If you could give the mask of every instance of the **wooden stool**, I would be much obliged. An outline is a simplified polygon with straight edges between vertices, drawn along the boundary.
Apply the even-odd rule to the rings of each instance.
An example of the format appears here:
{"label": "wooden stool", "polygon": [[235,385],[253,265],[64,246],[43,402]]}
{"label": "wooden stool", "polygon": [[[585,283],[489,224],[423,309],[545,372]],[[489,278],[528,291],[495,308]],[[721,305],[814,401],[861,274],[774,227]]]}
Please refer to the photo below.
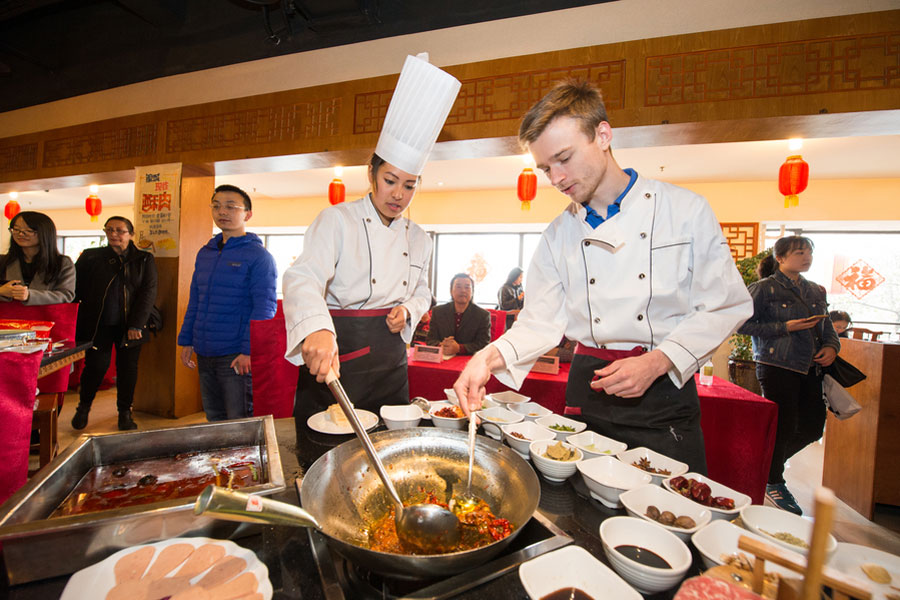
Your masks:
{"label": "wooden stool", "polygon": [[[57,428],[58,414],[58,393],[45,393],[37,395],[35,408],[33,414],[32,431],[37,431],[40,438],[39,444],[33,444],[32,448],[39,447],[39,470],[51,461],[58,454]],[[30,471],[29,476],[35,473]]]}

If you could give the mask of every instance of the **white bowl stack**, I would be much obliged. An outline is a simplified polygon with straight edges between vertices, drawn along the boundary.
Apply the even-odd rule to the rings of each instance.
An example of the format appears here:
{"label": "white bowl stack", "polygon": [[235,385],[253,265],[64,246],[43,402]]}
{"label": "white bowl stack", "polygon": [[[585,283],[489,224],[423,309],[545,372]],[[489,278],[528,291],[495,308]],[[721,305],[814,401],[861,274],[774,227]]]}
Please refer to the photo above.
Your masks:
{"label": "white bowl stack", "polygon": [[571,461],[561,461],[547,458],[543,456],[548,447],[557,443],[554,439],[547,441],[535,441],[530,444],[529,449],[530,455],[533,463],[541,474],[549,481],[557,483],[563,482],[574,474],[576,470],[576,466],[583,457],[583,453],[573,446],[562,442],[563,446],[576,452],[576,459]]}
{"label": "white bowl stack", "polygon": [[[544,428],[528,420],[525,420],[518,423],[504,425],[500,428],[506,441],[514,451],[527,460],[530,459],[529,447],[533,441],[547,441],[555,439],[555,435]],[[527,439],[519,438],[513,435],[513,431],[522,435]]]}
{"label": "white bowl stack", "polygon": [[[555,434],[557,441],[566,441],[569,436],[579,433],[586,429],[586,424],[581,422],[576,421],[560,415],[553,414],[536,419],[535,423],[544,427]],[[566,426],[571,427],[574,431],[560,431],[550,428],[554,425],[559,426]]]}
{"label": "white bowl stack", "polygon": [[[688,541],[694,533],[706,526],[711,520],[711,512],[704,507],[686,498],[677,496],[654,484],[648,484],[621,493],[620,501],[630,515],[655,523],[674,534],[684,541]],[[647,509],[650,505],[657,507],[660,512],[668,511],[673,513],[676,517],[687,516],[693,519],[696,524],[694,528],[683,528],[666,525],[647,516]]]}
{"label": "white bowl stack", "polygon": [[625,491],[636,488],[651,482],[650,474],[629,465],[625,464],[610,456],[601,456],[582,461],[576,467],[581,474],[593,498],[599,501],[608,508],[621,508],[620,495]]}
{"label": "white bowl stack", "polygon": [[506,409],[502,407],[494,407],[477,412],[482,421],[482,425],[486,434],[490,437],[496,440],[501,440],[503,436],[501,429],[502,425],[518,423],[524,421],[524,416],[520,414]]}
{"label": "white bowl stack", "polygon": [[[687,545],[676,536],[654,523],[631,517],[612,517],[604,520],[600,527],[600,535],[604,551],[614,570],[639,592],[649,594],[667,590],[678,584],[691,565],[692,557]],[[630,559],[614,549],[622,545],[638,546],[651,551],[667,561],[671,568],[659,568],[647,566]]]}
{"label": "white bowl stack", "polygon": [[649,461],[652,468],[668,470],[670,473],[666,475],[647,472],[651,474],[653,484],[660,485],[664,479],[681,475],[688,472],[689,466],[685,463],[681,462],[659,453],[644,447],[639,447],[617,453],[617,458],[626,464],[633,466],[641,459],[645,459]]}
{"label": "white bowl stack", "polygon": [[586,430],[576,434],[570,435],[566,441],[575,446],[584,452],[586,458],[591,458],[599,456],[614,456],[628,448],[626,444],[601,435],[592,431]]}

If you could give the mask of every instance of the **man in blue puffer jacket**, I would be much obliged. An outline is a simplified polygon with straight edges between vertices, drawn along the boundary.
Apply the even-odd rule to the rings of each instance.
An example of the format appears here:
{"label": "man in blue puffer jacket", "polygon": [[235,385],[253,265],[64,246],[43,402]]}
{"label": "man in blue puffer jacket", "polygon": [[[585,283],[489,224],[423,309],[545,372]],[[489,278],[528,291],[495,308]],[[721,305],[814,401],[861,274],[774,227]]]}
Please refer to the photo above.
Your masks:
{"label": "man in blue puffer jacket", "polygon": [[[248,194],[236,186],[222,185],[217,187],[211,201],[213,221],[223,232],[213,237],[198,253],[191,284],[189,303],[178,339],[183,364],[190,368],[198,368],[203,408],[209,421],[241,418],[253,415],[250,351],[250,320],[272,319],[276,311],[276,287],[277,273],[274,258],[264,247],[259,236],[245,231],[245,225],[252,215],[252,203]],[[197,363],[191,358],[196,351]]]}

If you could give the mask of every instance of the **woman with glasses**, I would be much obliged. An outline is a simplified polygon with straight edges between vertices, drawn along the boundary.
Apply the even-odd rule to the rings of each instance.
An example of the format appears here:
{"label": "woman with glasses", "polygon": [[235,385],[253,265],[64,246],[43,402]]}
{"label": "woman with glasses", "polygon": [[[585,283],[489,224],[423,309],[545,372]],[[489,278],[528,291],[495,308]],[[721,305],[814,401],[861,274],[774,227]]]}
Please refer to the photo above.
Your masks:
{"label": "woman with glasses", "polygon": [[59,253],[57,245],[56,228],[52,220],[41,212],[23,211],[11,220],[9,229],[11,238],[8,254],[0,255],[0,301],[19,301],[27,305],[43,305],[72,302],[75,292],[75,269],[71,259]]}
{"label": "woman with glasses", "polygon": [[92,403],[110,363],[113,345],[116,349],[116,374],[118,425],[119,430],[137,429],[131,413],[141,345],[148,340],[147,322],[157,296],[157,271],[153,255],[137,249],[133,242],[134,229],[130,219],[114,215],[106,221],[104,228],[108,246],[83,250],[75,265],[77,273],[76,299],[80,302],[75,338],[80,341],[92,341],[94,346],[87,351],[80,383],[80,399],[71,423],[74,429],[80,430],[86,427]]}

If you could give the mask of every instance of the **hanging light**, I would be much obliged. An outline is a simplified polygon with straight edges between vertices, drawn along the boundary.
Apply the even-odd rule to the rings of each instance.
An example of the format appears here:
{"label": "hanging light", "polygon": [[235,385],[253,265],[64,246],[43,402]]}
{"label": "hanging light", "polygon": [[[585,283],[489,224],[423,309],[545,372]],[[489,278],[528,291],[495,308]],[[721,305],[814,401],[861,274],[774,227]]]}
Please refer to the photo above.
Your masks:
{"label": "hanging light", "polygon": [[331,205],[335,205],[343,202],[345,198],[345,186],[340,178],[342,174],[342,167],[338,166],[334,168],[335,178],[330,182],[328,190],[328,198]]}
{"label": "hanging light", "polygon": [[10,199],[7,203],[4,208],[4,215],[7,220],[10,221],[20,212],[21,208],[17,201],[18,193],[16,192],[10,192]]}
{"label": "hanging light", "polygon": [[780,166],[778,182],[780,193],[785,196],[785,209],[794,206],[798,206],[799,202],[798,195],[806,189],[808,183],[809,173],[809,167],[799,154],[787,158],[785,163]]}
{"label": "hanging light", "polygon": [[85,200],[85,209],[90,218],[91,222],[97,222],[102,210],[102,202],[98,195],[99,186],[95,185],[90,185],[90,195]]}
{"label": "hanging light", "polygon": [[521,203],[521,210],[526,211],[530,210],[531,202],[536,197],[537,177],[530,167],[525,167],[518,177],[517,188],[517,195]]}

